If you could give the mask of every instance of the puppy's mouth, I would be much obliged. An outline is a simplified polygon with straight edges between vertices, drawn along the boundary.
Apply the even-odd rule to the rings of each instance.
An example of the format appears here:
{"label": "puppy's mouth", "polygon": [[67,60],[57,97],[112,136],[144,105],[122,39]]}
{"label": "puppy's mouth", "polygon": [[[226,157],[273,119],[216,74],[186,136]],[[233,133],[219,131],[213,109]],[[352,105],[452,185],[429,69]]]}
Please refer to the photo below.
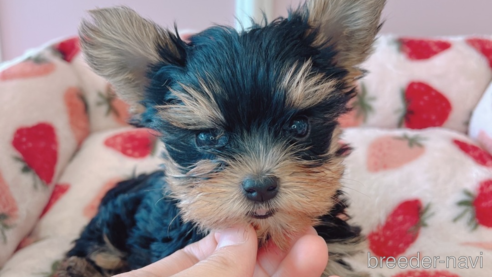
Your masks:
{"label": "puppy's mouth", "polygon": [[271,209],[258,209],[254,211],[249,213],[248,215],[256,219],[266,219],[274,215],[275,214],[275,210]]}

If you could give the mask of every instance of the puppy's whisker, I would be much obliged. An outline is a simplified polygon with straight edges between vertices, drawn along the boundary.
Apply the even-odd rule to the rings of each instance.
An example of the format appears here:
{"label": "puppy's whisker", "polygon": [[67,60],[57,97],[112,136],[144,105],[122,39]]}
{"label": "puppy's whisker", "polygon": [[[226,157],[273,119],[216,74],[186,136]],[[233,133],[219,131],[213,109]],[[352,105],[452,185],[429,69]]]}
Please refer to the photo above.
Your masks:
{"label": "puppy's whisker", "polygon": [[344,189],[349,189],[356,192],[369,198],[371,197],[371,196],[357,189],[353,188],[349,186],[344,185],[343,188]]}
{"label": "puppy's whisker", "polygon": [[175,215],[169,223],[168,226],[168,234],[170,231],[171,226],[175,220],[179,218],[179,213]]}

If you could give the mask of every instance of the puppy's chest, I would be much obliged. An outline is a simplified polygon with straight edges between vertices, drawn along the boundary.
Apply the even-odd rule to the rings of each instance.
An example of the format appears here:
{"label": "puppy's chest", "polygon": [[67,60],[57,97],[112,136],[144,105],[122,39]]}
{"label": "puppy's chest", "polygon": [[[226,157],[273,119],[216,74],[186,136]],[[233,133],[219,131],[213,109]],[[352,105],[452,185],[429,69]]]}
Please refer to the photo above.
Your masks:
{"label": "puppy's chest", "polygon": [[159,187],[159,193],[154,190],[149,190],[145,195],[135,215],[135,225],[127,241],[127,245],[130,255],[128,258],[128,262],[131,268],[136,269],[147,265],[170,255],[176,251],[183,248],[187,245],[195,242],[203,238],[204,234],[199,232],[194,228],[192,223],[184,223],[181,218],[178,208],[175,201],[165,197],[161,194],[162,188],[165,184],[162,180],[162,184],[155,184],[154,187]]}

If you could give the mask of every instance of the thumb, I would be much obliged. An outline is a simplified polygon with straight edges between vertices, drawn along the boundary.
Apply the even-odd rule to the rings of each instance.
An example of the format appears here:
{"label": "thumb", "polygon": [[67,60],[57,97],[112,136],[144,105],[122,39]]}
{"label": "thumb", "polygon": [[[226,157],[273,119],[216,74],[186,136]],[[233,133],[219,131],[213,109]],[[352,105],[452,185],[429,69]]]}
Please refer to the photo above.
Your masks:
{"label": "thumb", "polygon": [[216,231],[215,238],[217,242],[217,246],[215,250],[210,256],[184,271],[174,276],[176,277],[216,276],[218,277],[252,277],[256,262],[257,244],[258,244],[255,230],[249,225],[242,228],[232,228]]}

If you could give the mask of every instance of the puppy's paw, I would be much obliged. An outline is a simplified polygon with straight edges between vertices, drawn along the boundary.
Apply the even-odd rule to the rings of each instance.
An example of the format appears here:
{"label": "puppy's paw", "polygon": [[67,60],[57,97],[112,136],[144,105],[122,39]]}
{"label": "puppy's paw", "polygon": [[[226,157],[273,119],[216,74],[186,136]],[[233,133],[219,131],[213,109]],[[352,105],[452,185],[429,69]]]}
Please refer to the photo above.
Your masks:
{"label": "puppy's paw", "polygon": [[87,259],[78,257],[70,257],[64,260],[63,260],[54,276],[59,277],[105,277],[105,275],[102,275]]}

